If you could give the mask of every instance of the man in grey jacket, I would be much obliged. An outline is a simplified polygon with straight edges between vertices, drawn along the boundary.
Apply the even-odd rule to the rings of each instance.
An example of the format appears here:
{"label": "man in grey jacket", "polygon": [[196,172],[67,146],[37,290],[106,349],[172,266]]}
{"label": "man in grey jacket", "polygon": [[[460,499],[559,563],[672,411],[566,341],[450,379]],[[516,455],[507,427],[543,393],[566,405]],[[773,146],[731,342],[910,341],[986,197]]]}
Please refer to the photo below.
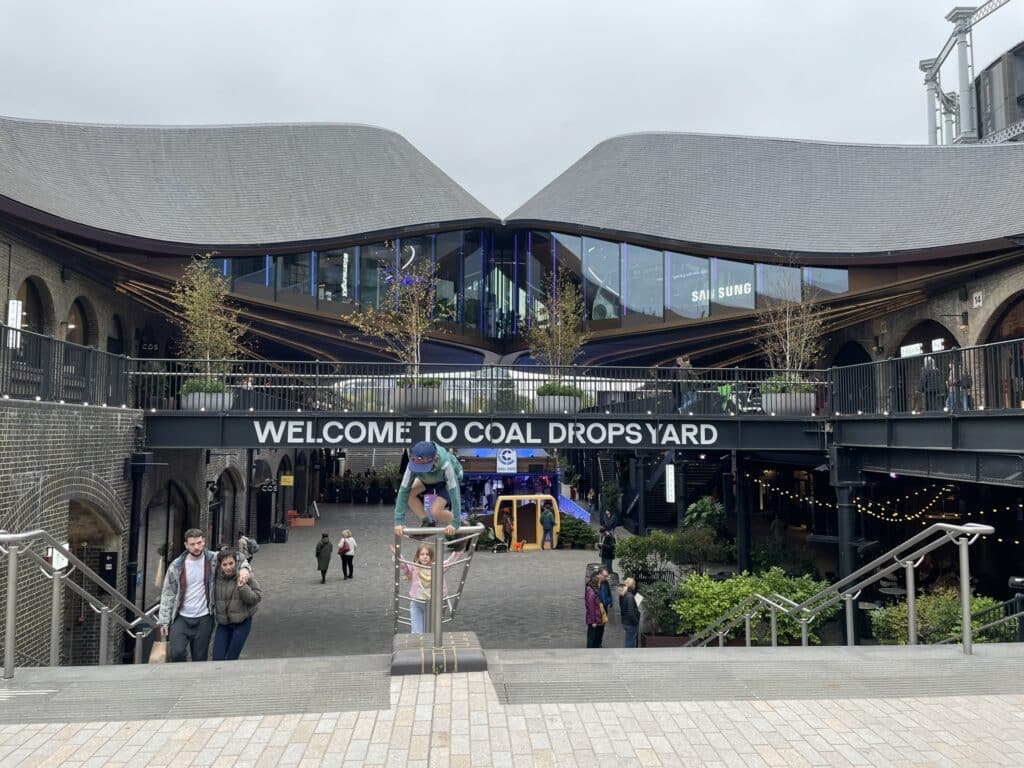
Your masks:
{"label": "man in grey jacket", "polygon": [[[216,569],[216,553],[206,548],[204,532],[193,527],[185,532],[185,552],[169,564],[162,589],[158,621],[162,636],[170,639],[169,655],[172,662],[186,661],[189,650],[193,661],[206,661],[214,625],[214,588]],[[250,567],[244,559],[238,566],[238,582],[241,587],[249,581]]]}

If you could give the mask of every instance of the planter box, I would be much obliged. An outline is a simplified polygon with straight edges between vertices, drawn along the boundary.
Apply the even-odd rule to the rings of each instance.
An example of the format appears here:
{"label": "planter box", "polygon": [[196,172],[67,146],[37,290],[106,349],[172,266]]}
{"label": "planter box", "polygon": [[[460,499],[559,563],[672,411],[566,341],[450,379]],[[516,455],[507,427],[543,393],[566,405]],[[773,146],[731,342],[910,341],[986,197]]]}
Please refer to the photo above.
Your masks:
{"label": "planter box", "polygon": [[194,392],[181,396],[181,410],[198,411],[202,409],[219,412],[230,410],[233,402],[233,391],[223,392]]}
{"label": "planter box", "polygon": [[537,395],[535,408],[536,412],[543,413],[563,413],[565,412],[574,413],[579,411],[581,407],[581,398],[577,396],[565,395]]}
{"label": "planter box", "polygon": [[395,411],[399,413],[420,412],[430,412],[441,407],[443,400],[442,389],[438,387],[395,387],[392,400]]}
{"label": "planter box", "polygon": [[762,393],[762,403],[763,411],[767,414],[794,416],[800,415],[804,416],[813,414],[815,407],[815,392],[792,392],[790,393]]}

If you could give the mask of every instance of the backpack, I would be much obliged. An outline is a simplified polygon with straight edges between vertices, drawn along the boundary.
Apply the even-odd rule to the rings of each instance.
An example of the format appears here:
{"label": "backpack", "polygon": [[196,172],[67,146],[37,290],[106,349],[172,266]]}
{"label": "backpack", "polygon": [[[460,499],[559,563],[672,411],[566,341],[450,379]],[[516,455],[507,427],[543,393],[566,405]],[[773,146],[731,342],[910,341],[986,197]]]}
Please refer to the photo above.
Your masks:
{"label": "backpack", "polygon": [[245,537],[248,550],[250,554],[257,554],[260,550],[260,544],[253,538],[249,537]]}

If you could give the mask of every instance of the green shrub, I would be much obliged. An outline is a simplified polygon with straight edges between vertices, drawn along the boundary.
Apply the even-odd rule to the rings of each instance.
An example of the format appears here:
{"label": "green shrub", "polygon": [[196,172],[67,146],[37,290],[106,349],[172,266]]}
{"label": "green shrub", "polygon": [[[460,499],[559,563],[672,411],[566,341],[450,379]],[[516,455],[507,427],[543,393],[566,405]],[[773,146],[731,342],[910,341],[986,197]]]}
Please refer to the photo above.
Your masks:
{"label": "green shrub", "polygon": [[698,573],[704,573],[708,562],[722,562],[734,558],[734,548],[718,536],[717,532],[711,527],[707,525],[696,525],[696,526],[680,528],[672,535],[673,543],[672,559],[680,565],[692,565]]}
{"label": "green shrub", "polygon": [[[917,597],[916,608],[919,643],[930,644],[952,637],[959,637],[961,632],[961,618],[960,595],[958,589],[942,589],[929,594],[922,594]],[[871,612],[872,631],[881,644],[908,644],[909,618],[907,603],[903,601]],[[975,631],[973,638],[975,642],[1007,642],[1016,638],[1016,622],[1010,622],[979,632],[981,625],[995,619],[991,617],[983,621],[975,619],[971,623]],[[971,613],[975,614],[999,605],[999,601],[988,596],[972,596]]]}
{"label": "green shrub", "polygon": [[616,556],[620,573],[627,577],[632,577],[641,583],[648,583],[655,578],[657,573],[666,570],[672,561],[675,548],[675,544],[671,536],[659,531],[655,531],[646,536],[635,536],[617,543]]}
{"label": "green shrub", "polygon": [[585,393],[577,387],[556,381],[549,381],[537,388],[536,393],[539,396],[549,396],[578,397],[582,399]]}
{"label": "green shrub", "polygon": [[[494,407],[497,412],[506,413],[518,413],[522,411],[533,411],[533,404],[530,398],[518,395],[514,382],[510,379],[503,379],[496,385]],[[489,408],[489,402],[483,409]]]}
{"label": "green shrub", "polygon": [[191,378],[184,383],[181,389],[181,395],[186,395],[196,393],[222,393],[226,391],[226,386],[223,379],[200,378]]}
{"label": "green shrub", "polygon": [[601,488],[601,503],[604,510],[611,510],[616,516],[620,513],[621,494],[621,490],[617,481],[613,479],[605,482]]}
{"label": "green shrub", "polygon": [[704,496],[688,506],[683,521],[683,525],[688,527],[695,526],[707,526],[717,530],[723,526],[725,518],[725,508],[723,504],[710,496]]}
{"label": "green shrub", "polygon": [[680,599],[682,583],[673,584],[663,581],[657,581],[652,583],[638,587],[638,593],[644,597],[641,607],[644,630],[664,634],[679,635],[679,617],[673,607],[674,603]]}
{"label": "green shrub", "polygon": [[568,547],[573,545],[586,548],[591,547],[597,542],[597,534],[588,524],[572,516],[563,514],[560,518],[559,539],[560,545]]}
{"label": "green shrub", "polygon": [[434,377],[424,377],[404,376],[396,379],[396,386],[400,388],[410,388],[416,386],[424,388],[439,388],[441,385],[441,379]]}
{"label": "green shrub", "polygon": [[780,375],[764,380],[760,386],[762,393],[775,394],[779,394],[803,392],[803,393],[814,392],[815,387],[815,383],[801,378],[798,373],[789,373]]}

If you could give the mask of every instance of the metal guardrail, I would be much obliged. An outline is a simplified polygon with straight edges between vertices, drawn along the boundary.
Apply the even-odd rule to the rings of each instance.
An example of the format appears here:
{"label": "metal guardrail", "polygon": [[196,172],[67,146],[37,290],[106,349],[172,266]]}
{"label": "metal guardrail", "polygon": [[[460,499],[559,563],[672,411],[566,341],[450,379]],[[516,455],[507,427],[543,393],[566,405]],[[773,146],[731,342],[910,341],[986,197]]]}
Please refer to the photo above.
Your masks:
{"label": "metal guardrail", "polygon": [[[1016,624],[1016,642],[1024,642],[1024,595],[1018,593],[1014,597],[1004,601],[993,607],[976,612],[971,615],[971,624],[978,622],[984,622],[976,630],[979,634],[986,631],[1012,622]],[[955,643],[958,638],[954,636],[932,643],[937,645]],[[984,621],[993,616],[998,617],[990,621]]]}
{"label": "metal guardrail", "polygon": [[801,645],[809,645],[809,624],[819,614],[834,607],[841,601],[845,603],[847,644],[855,645],[853,602],[864,589],[903,568],[908,609],[908,643],[917,644],[915,569],[926,554],[949,543],[957,543],[959,554],[962,629],[961,640],[965,654],[972,654],[972,640],[969,548],[980,536],[994,534],[994,527],[972,523],[957,525],[939,523],[932,525],[854,572],[800,603],[795,602],[781,595],[753,595],[688,642],[691,647],[705,646],[716,637],[720,646],[725,644],[726,637],[740,622],[744,623],[746,646],[751,646],[751,621],[765,610],[769,613],[771,645],[777,646],[777,618],[780,611],[799,621],[801,628]]}
{"label": "metal guardrail", "polygon": [[[141,638],[157,627],[154,609],[145,611],[131,603],[50,534],[42,529],[17,534],[0,531],[0,554],[8,557],[3,680],[13,678],[15,669],[18,575],[20,557],[24,556],[37,565],[44,576],[52,581],[52,588],[49,662],[51,666],[59,665],[61,611],[63,588],[69,589],[83,599],[100,617],[99,665],[107,665],[111,620],[117,623],[132,637]],[[68,560],[71,567],[67,572],[56,568],[41,555],[31,549],[33,543],[42,543]],[[114,604],[108,605],[68,577],[76,570],[103,591]],[[135,617],[129,621],[115,611],[119,608],[124,609],[126,615]],[[139,661],[140,644],[136,642],[136,661]]]}
{"label": "metal guardrail", "polygon": [[[393,632],[397,635],[400,624],[410,625],[411,597],[401,594],[402,571],[401,563],[416,568],[423,567],[410,560],[403,559],[401,555],[402,537],[410,537],[413,543],[422,544],[427,537],[431,537],[434,556],[431,567],[431,592],[428,604],[428,618],[429,630],[433,636],[433,648],[443,648],[443,624],[454,619],[474,554],[476,540],[485,529],[484,525],[468,525],[458,528],[454,539],[447,541],[444,527],[416,528],[404,528],[404,535],[395,534],[394,555],[394,595]],[[453,592],[445,593],[445,571],[455,564],[463,564],[458,586]],[[465,557],[447,564],[444,554],[448,549],[454,553],[461,550],[467,552]],[[449,607],[448,615],[443,614],[446,603]],[[403,606],[407,606],[408,610],[403,612]]]}
{"label": "metal guardrail", "polygon": [[961,414],[978,411],[1024,409],[1024,338],[986,345],[933,352],[922,351],[912,356],[829,369],[831,415],[913,416],[924,414]]}

